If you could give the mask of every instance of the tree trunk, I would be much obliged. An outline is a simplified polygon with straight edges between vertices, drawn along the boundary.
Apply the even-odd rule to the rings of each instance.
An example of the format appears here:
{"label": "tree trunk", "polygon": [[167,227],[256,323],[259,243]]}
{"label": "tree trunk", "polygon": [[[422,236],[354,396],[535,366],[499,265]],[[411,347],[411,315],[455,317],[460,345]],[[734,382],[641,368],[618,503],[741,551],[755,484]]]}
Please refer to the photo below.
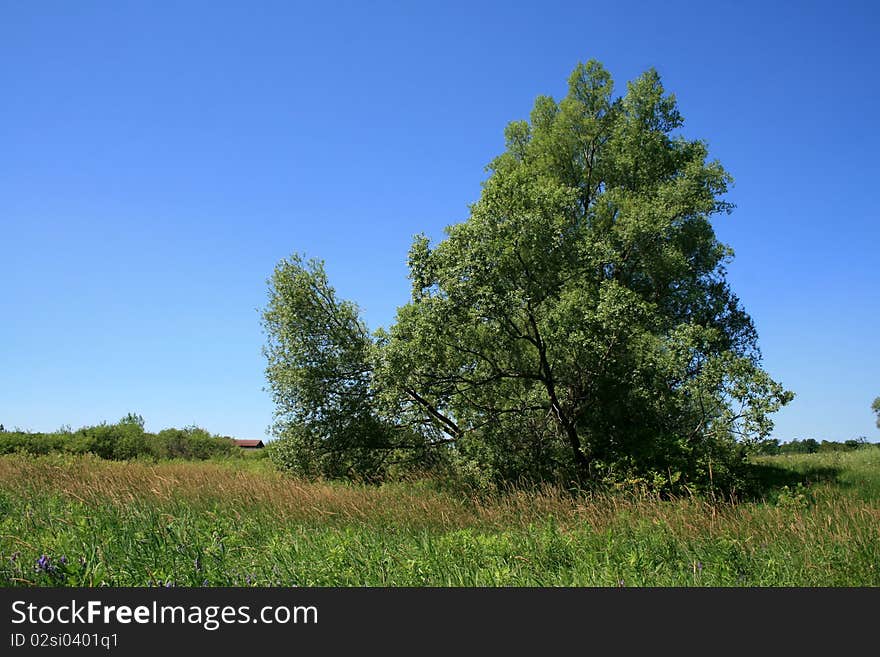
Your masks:
{"label": "tree trunk", "polygon": [[[565,433],[573,452],[574,459],[579,479],[583,482],[589,480],[591,476],[590,469],[590,460],[582,450],[581,442],[577,432],[576,426],[562,413],[562,409],[558,407],[558,402],[554,401],[552,405],[553,410],[558,422]],[[551,397],[555,400],[555,390]]]}

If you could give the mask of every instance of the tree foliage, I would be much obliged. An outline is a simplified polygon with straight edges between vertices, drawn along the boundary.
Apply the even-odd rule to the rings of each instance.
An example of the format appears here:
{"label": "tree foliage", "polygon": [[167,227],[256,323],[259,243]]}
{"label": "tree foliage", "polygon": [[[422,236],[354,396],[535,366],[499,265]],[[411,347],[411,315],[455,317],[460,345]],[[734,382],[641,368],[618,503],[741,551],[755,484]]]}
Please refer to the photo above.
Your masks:
{"label": "tree foliage", "polygon": [[268,360],[267,377],[276,405],[276,421],[272,431],[284,440],[271,442],[268,448],[270,457],[283,468],[305,475],[373,479],[385,476],[388,466],[402,460],[421,459],[422,435],[384,419],[379,411],[373,373],[375,342],[361,319],[356,305],[338,298],[327,278],[323,263],[295,254],[278,264],[270,281],[270,300],[263,313],[263,324],[268,340],[264,351]]}
{"label": "tree foliage", "polygon": [[716,238],[710,219],[732,209],[723,197],[732,179],[718,162],[709,160],[706,143],[679,135],[683,122],[673,95],[666,93],[654,69],[629,84],[622,97],[614,97],[611,76],[593,60],[574,69],[565,99],[537,98],[529,120],[507,125],[505,151],[490,163],[482,192],[466,221],[450,226],[439,244],[417,235],[409,254],[412,300],[400,308],[391,329],[369,336],[353,305],[335,299],[319,266],[304,267],[301,259],[283,262],[275,272],[265,324],[270,338],[268,375],[280,412],[282,435],[300,435],[303,448],[327,456],[357,447],[368,453],[402,432],[424,454],[440,452],[497,480],[648,478],[670,484],[701,481],[734,465],[737,441],[764,439],[772,426],[769,415],[793,397],[761,369],[755,326],[726,282],[725,267],[733,252]]}

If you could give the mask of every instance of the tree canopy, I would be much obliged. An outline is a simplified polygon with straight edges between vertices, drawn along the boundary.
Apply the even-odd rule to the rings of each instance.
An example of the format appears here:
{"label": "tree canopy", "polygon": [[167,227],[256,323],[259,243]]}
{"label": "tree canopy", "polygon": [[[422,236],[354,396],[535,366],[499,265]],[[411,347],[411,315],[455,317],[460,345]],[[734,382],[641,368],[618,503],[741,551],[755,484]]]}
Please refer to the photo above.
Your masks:
{"label": "tree canopy", "polygon": [[[719,163],[708,159],[707,143],[680,135],[683,122],[674,96],[666,92],[656,71],[650,70],[628,84],[625,94],[615,98],[610,74],[592,60],[574,68],[565,98],[538,97],[528,121],[514,121],[505,128],[506,150],[489,164],[482,191],[467,220],[449,227],[439,244],[417,235],[408,255],[412,294],[389,329],[369,334],[352,303],[338,301],[319,264],[295,256],[276,267],[263,322],[269,336],[267,376],[278,406],[277,434],[312,467],[322,459],[341,459],[357,470],[350,454],[383,454],[360,465],[374,473],[403,454],[463,464],[491,479],[589,481],[634,477],[671,486],[697,483],[734,466],[738,444],[765,438],[772,427],[770,415],[793,397],[761,368],[755,327],[725,279],[732,250],[716,238],[710,220],[733,209],[723,198],[732,179]],[[339,469],[316,468],[325,474],[339,474]]]}

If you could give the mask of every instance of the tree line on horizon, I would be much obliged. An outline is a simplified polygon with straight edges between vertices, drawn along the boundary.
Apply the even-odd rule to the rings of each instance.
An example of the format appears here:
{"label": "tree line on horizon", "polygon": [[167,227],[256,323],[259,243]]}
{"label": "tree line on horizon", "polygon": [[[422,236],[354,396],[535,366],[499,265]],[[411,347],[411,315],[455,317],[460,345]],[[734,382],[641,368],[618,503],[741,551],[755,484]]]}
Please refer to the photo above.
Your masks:
{"label": "tree line on horizon", "polygon": [[175,459],[204,460],[209,458],[241,455],[241,450],[230,437],[215,435],[200,427],[168,428],[155,433],[145,431],[143,417],[134,413],[130,413],[112,425],[106,422],[73,430],[65,428],[55,432],[32,432],[17,430],[7,430],[0,424],[0,454],[21,453],[35,455],[43,455],[53,453],[78,454],[91,454],[108,460],[126,460],[142,458],[154,460]]}
{"label": "tree line on horizon", "polygon": [[[0,423],[0,454],[22,453],[34,455],[43,455],[52,453],[91,454],[108,460],[125,460],[143,458],[158,460],[179,458],[201,460],[217,457],[235,456],[240,453],[231,437],[212,434],[197,426],[164,429],[155,434],[143,430],[143,421],[140,415],[130,414],[115,424],[102,423],[74,430],[64,427],[54,432],[37,432],[9,429]],[[880,443],[871,443],[864,437],[842,441],[818,440],[811,438],[783,441],[779,439],[765,439],[754,443],[748,450],[750,454],[762,455],[806,454],[856,450],[865,447],[880,447]]]}

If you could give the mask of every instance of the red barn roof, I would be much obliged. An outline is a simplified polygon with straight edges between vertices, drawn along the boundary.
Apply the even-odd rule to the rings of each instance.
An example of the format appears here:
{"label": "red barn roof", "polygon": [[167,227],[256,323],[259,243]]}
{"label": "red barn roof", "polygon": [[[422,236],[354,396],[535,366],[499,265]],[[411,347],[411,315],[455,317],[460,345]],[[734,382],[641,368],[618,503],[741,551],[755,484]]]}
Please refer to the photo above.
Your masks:
{"label": "red barn roof", "polygon": [[237,446],[244,448],[263,448],[264,444],[262,440],[256,439],[235,439],[234,441]]}

